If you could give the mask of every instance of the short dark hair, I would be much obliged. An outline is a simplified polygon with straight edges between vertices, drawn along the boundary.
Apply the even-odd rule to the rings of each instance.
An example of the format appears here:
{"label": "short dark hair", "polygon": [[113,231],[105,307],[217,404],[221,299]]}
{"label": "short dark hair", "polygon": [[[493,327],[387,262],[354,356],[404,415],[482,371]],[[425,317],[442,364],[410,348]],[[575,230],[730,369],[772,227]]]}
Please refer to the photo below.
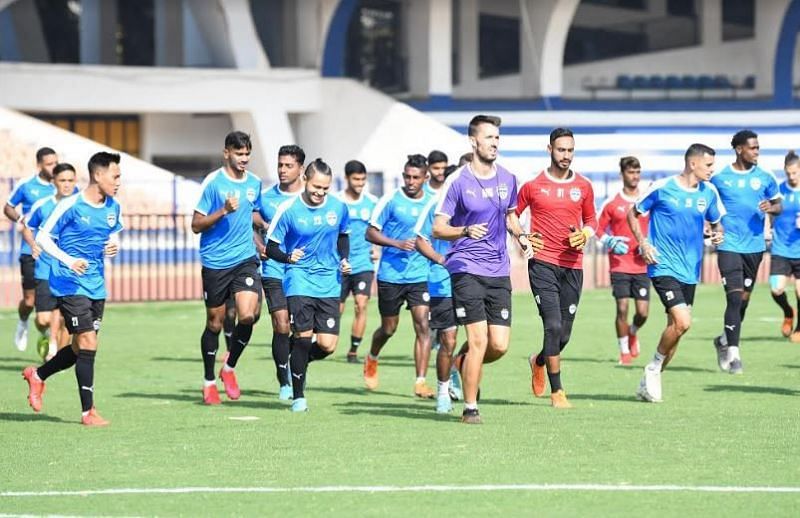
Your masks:
{"label": "short dark hair", "polygon": [[731,141],[731,145],[734,149],[738,146],[746,144],[749,139],[759,137],[756,133],[751,130],[747,129],[743,129],[734,134]]}
{"label": "short dark hair", "polygon": [[61,172],[68,171],[76,172],[75,168],[72,165],[68,163],[58,163],[55,167],[52,173],[53,177],[54,177],[61,173]]}
{"label": "short dark hair", "polygon": [[425,156],[420,154],[413,154],[407,156],[407,160],[404,166],[404,170],[410,167],[417,168],[425,170],[427,167],[427,161]]}
{"label": "short dark hair", "polygon": [[44,157],[51,155],[55,155],[56,151],[49,147],[42,147],[37,150],[36,155],[36,159],[37,163],[41,163]]}
{"label": "short dark hair", "polygon": [[98,152],[91,156],[88,162],[87,169],[89,173],[90,181],[94,181],[96,171],[99,169],[106,169],[113,163],[119,164],[121,159],[120,154],[105,152]]}
{"label": "short dark hair", "polygon": [[332,176],[332,171],[329,165],[320,158],[316,158],[313,162],[309,163],[305,170],[305,175],[306,179],[310,179],[316,173],[322,174],[326,176]]}
{"label": "short dark hair", "polygon": [[574,139],[574,135],[572,131],[568,128],[559,127],[552,130],[549,136],[549,141],[551,145],[559,138],[564,137],[570,137]]}
{"label": "short dark hair", "polygon": [[365,165],[361,162],[357,160],[349,160],[345,165],[344,170],[346,177],[348,177],[353,174],[359,173],[366,174],[367,172]]}
{"label": "short dark hair", "polygon": [[687,160],[691,157],[700,156],[707,154],[711,156],[715,156],[715,150],[709,146],[699,143],[692,143],[687,150],[684,155],[684,159]]}
{"label": "short dark hair", "polygon": [[468,128],[468,136],[474,136],[477,132],[477,127],[482,124],[490,124],[498,128],[501,126],[501,118],[496,116],[486,115],[475,115],[470,121]]}
{"label": "short dark hair", "polygon": [[788,166],[796,162],[800,161],[800,155],[799,157],[795,151],[796,150],[789,150],[786,155],[784,159],[784,167]]}
{"label": "short dark hair", "polygon": [[451,164],[446,167],[444,173],[445,178],[446,178],[459,169],[458,165]]}
{"label": "short dark hair", "polygon": [[224,145],[226,149],[238,149],[245,148],[249,150],[253,149],[251,139],[249,135],[243,132],[239,131],[232,131],[226,135]]}
{"label": "short dark hair", "polygon": [[459,164],[457,165],[462,166],[473,161],[473,153],[471,152],[467,152],[462,155],[459,159]]}
{"label": "short dark hair", "polygon": [[437,150],[433,150],[428,154],[427,161],[429,165],[434,163],[447,162],[449,161],[447,156],[444,152]]}
{"label": "short dark hair", "polygon": [[296,145],[285,145],[280,147],[278,152],[278,156],[292,156],[296,160],[298,164],[303,165],[305,161],[306,156],[304,150],[300,146]]}
{"label": "short dark hair", "polygon": [[636,169],[640,169],[641,167],[639,160],[633,156],[625,156],[620,159],[619,166],[621,171],[619,172],[623,172],[627,169],[631,168]]}

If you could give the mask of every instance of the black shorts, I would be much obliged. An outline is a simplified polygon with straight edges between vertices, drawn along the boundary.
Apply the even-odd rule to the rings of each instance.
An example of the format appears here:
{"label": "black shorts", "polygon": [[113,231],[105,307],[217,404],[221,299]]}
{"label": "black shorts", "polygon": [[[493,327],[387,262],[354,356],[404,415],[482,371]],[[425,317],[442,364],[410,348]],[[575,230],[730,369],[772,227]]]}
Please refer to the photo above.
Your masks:
{"label": "black shorts", "polygon": [[429,306],[430,300],[427,286],[427,282],[423,282],[404,284],[400,284],[385,282],[378,280],[378,302],[379,312],[382,317],[399,315],[403,302],[406,302],[407,310],[417,306]]}
{"label": "black shorts", "polygon": [[432,297],[430,303],[429,326],[430,330],[444,330],[456,327],[457,325],[452,297]]}
{"label": "black shorts", "polygon": [[342,283],[340,301],[344,303],[351,292],[354,295],[366,295],[368,298],[371,294],[372,285],[374,276],[374,272],[370,271],[365,271],[354,274],[342,276]]}
{"label": "black shorts", "polygon": [[692,306],[695,294],[696,285],[683,283],[675,278],[670,276],[658,276],[651,279],[653,286],[666,310],[681,304]]}
{"label": "black shorts", "polygon": [[758,270],[763,256],[763,252],[751,253],[740,253],[724,251],[718,251],[718,265],[721,276],[722,283],[726,291],[739,290],[743,290],[747,292],[752,292],[755,286],[755,282]]}
{"label": "black shorts", "polygon": [[336,297],[322,298],[303,296],[291,296],[287,298],[291,329],[295,333],[311,330],[318,334],[327,334],[338,335],[340,322],[339,301]]}
{"label": "black shorts", "polygon": [[284,292],[281,278],[280,279],[268,277],[266,278],[262,278],[262,285],[269,313],[273,313],[280,310],[286,310],[288,307],[287,299]]}
{"label": "black shorts", "polygon": [[55,310],[58,306],[57,300],[53,296],[49,287],[49,281],[42,279],[36,279],[35,294],[35,308],[36,312],[46,312]]}
{"label": "black shorts", "polygon": [[800,259],[792,259],[774,255],[771,256],[770,269],[770,275],[794,276],[796,279],[800,279]]}
{"label": "black shorts", "polygon": [[19,258],[22,290],[32,290],[36,288],[36,280],[34,276],[35,266],[35,260],[30,254],[21,254]]}
{"label": "black shorts", "polygon": [[512,318],[511,291],[510,277],[490,277],[464,273],[456,273],[451,275],[451,281],[456,320],[459,325],[465,325],[485,321],[490,325],[497,325],[510,327]]}
{"label": "black shorts", "polygon": [[583,271],[579,269],[568,268],[532,259],[528,263],[529,282],[541,317],[559,310],[563,321],[571,321],[575,318],[582,290],[583,280]]}
{"label": "black shorts", "polygon": [[636,300],[640,300],[649,301],[650,295],[650,278],[645,274],[634,274],[619,272],[611,272],[610,276],[612,288],[612,294],[615,299],[621,299],[632,298]]}
{"label": "black shorts", "polygon": [[57,297],[58,307],[65,321],[66,327],[70,334],[76,334],[91,331],[99,332],[104,310],[105,299],[94,300],[82,295]]}
{"label": "black shorts", "polygon": [[243,291],[259,292],[261,279],[259,271],[260,263],[253,257],[229,268],[217,269],[202,267],[201,274],[206,308],[213,308],[225,305],[227,300],[234,294]]}

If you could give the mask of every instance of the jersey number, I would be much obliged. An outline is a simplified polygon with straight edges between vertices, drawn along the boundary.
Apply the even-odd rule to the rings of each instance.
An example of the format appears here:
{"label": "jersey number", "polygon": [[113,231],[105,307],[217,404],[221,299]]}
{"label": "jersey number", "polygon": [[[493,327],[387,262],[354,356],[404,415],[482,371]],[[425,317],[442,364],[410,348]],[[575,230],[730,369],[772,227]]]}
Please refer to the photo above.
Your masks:
{"label": "jersey number", "polygon": [[79,325],[78,318],[79,317],[71,317],[72,324],[75,328],[76,327]]}

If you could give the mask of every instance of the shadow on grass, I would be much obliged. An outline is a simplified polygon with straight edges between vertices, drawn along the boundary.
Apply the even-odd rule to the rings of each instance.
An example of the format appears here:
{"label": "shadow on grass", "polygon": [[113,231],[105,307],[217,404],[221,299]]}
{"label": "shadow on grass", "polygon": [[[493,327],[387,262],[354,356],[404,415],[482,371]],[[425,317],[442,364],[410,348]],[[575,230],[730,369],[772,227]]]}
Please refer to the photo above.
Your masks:
{"label": "shadow on grass", "polygon": [[782,367],[790,369],[800,369],[800,365],[787,364],[783,364]]}
{"label": "shadow on grass", "polygon": [[16,372],[21,374],[23,370],[23,366],[21,365],[0,365],[0,371],[3,371]]}
{"label": "shadow on grass", "polygon": [[561,358],[564,363],[576,362],[581,363],[587,363],[610,364],[616,364],[617,360],[613,359],[603,358],[579,357],[571,357],[567,356]]}
{"label": "shadow on grass", "polygon": [[154,357],[149,360],[153,361],[168,362],[191,363],[201,363],[201,359],[198,357],[189,358],[187,357],[170,357],[160,356],[158,357]]}
{"label": "shadow on grass", "polygon": [[796,396],[800,395],[800,390],[790,389],[783,387],[757,386],[737,385],[708,385],[704,390],[708,392],[735,392],[755,394],[768,394],[788,396]]}
{"label": "shadow on grass", "polygon": [[[788,339],[780,335],[756,336],[745,335],[740,339],[744,345],[748,342],[776,342],[787,343]],[[689,337],[687,341],[691,341],[708,342],[710,347],[715,338],[720,335],[716,335],[714,336],[704,336],[700,337],[694,336]]]}
{"label": "shadow on grass", "polygon": [[305,390],[339,394],[343,394],[361,396],[367,397],[371,395],[379,395],[399,397],[403,397],[406,395],[377,390],[370,391],[362,387],[316,387],[309,385]]}
{"label": "shadow on grass", "polygon": [[23,364],[28,364],[33,363],[40,360],[33,360],[29,358],[15,357],[0,357],[0,362],[18,363]]}
{"label": "shadow on grass", "polygon": [[[147,399],[167,401],[173,401],[192,404],[199,406],[205,406],[202,400],[201,392],[184,390],[183,393],[148,393],[132,392],[116,394],[114,397],[134,399]],[[223,405],[231,407],[262,409],[276,409],[285,410],[287,407],[286,403],[275,401],[265,401],[261,400],[257,401],[240,400],[234,401],[227,400],[222,394]]]}
{"label": "shadow on grass", "polygon": [[616,394],[583,394],[569,393],[568,398],[572,400],[608,401],[633,402],[638,401],[632,391],[630,395]]}
{"label": "shadow on grass", "polygon": [[6,413],[0,413],[0,421],[29,422],[41,422],[43,421],[57,423],[65,423],[67,422],[58,417],[44,414],[22,413],[12,413],[8,412]]}
{"label": "shadow on grass", "polygon": [[352,402],[333,404],[344,415],[363,415],[396,417],[406,419],[418,419],[432,421],[443,421],[458,422],[456,418],[457,414],[456,412],[449,414],[437,414],[434,410],[435,406],[432,400],[428,400],[426,405],[416,404]]}
{"label": "shadow on grass", "polygon": [[690,372],[697,373],[708,372],[713,373],[718,372],[718,369],[706,368],[694,367],[690,366],[674,365],[676,366],[670,365],[666,368],[666,371],[671,372]]}

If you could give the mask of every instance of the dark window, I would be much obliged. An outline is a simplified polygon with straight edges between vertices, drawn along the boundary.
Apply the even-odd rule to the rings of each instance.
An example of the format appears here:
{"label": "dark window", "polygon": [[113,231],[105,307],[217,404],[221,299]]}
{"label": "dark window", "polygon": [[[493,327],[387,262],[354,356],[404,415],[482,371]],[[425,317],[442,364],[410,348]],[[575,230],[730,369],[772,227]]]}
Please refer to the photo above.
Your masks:
{"label": "dark window", "polygon": [[695,0],[667,0],[667,14],[674,16],[683,16],[692,17],[696,15]]}
{"label": "dark window", "polygon": [[461,4],[460,0],[452,0],[452,7],[451,11],[452,15],[452,27],[451,46],[452,50],[451,65],[451,80],[453,85],[456,85],[460,83],[460,36],[461,32],[460,25],[460,20]]}
{"label": "dark window", "polygon": [[267,55],[271,66],[276,67],[288,66],[284,48],[285,24],[285,9],[283,0],[256,0],[250,2],[251,11],[258,36]]}
{"label": "dark window", "polygon": [[387,0],[360,0],[358,9],[348,28],[345,64],[345,72],[347,76],[364,81],[372,87],[388,93],[394,93],[407,90],[406,60],[402,52],[401,3]]}
{"label": "dark window", "polygon": [[508,74],[519,73],[520,69],[520,22],[518,18],[514,18],[491,15],[481,14],[479,20],[479,78]]}
{"label": "dark window", "polygon": [[755,0],[722,0],[723,41],[754,38]]}
{"label": "dark window", "polygon": [[50,63],[80,63],[80,41],[79,37],[80,31],[79,27],[81,6],[79,0],[34,0],[41,23],[42,30],[50,57]]}
{"label": "dark window", "polygon": [[600,60],[646,52],[647,48],[647,35],[640,32],[626,32],[610,29],[579,27],[572,27],[569,32],[565,48],[564,61],[566,65]]}
{"label": "dark window", "polygon": [[117,63],[122,65],[141,66],[153,66],[155,61],[154,42],[155,37],[154,22],[154,0],[117,0],[117,21],[118,25],[117,40]]}

